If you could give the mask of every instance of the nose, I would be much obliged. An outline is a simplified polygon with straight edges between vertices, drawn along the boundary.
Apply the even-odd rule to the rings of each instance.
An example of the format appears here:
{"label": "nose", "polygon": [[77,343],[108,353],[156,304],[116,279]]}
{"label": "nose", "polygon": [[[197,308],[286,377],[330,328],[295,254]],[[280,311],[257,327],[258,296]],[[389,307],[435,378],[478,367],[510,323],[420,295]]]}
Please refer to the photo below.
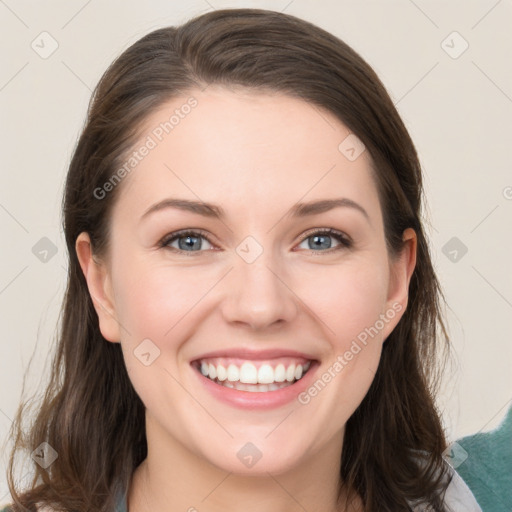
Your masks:
{"label": "nose", "polygon": [[222,312],[225,319],[229,323],[249,326],[254,330],[262,330],[291,322],[298,313],[298,306],[299,300],[287,282],[286,274],[266,250],[256,260],[250,263],[241,258],[236,257],[234,267],[227,277],[226,284],[226,294],[223,301]]}

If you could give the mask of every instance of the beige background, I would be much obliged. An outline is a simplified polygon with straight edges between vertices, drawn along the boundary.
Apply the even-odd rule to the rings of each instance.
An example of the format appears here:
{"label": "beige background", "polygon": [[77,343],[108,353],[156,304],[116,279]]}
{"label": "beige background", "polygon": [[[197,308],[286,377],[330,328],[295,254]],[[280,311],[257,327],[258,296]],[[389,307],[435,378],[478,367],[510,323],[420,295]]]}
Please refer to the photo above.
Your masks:
{"label": "beige background", "polygon": [[[60,203],[66,167],[83,122],[90,92],[110,62],[126,47],[151,30],[163,26],[181,23],[193,15],[224,7],[259,7],[288,12],[313,22],[345,40],[371,64],[385,83],[417,146],[425,171],[430,214],[432,251],[451,311],[448,316],[456,359],[445,381],[439,403],[451,439],[497,426],[512,398],[512,348],[510,332],[512,314],[512,169],[510,156],[512,105],[511,29],[512,4],[511,0],[449,1],[406,0],[376,1],[293,0],[252,2],[154,0],[149,2],[98,0],[46,1],[0,0],[0,32],[2,55],[0,74],[1,141],[0,216],[1,238],[0,305],[2,333],[0,367],[0,439],[4,440],[20,398],[23,373],[34,353],[28,392],[32,391],[49,368],[44,365],[50,350],[65,283],[65,247],[60,227]],[[0,503],[7,500],[3,474],[5,457],[0,463]],[[59,44],[53,54],[44,59],[39,55],[52,49],[52,45]],[[461,258],[462,243],[468,250]]]}

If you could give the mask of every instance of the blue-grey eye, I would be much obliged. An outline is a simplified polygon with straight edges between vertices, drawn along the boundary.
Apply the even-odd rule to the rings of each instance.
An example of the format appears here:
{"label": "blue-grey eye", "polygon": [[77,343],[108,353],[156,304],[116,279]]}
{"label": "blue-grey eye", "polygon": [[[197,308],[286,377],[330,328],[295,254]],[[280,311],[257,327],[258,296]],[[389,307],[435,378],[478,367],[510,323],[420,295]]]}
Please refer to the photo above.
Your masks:
{"label": "blue-grey eye", "polygon": [[[186,252],[198,252],[202,249],[209,249],[212,247],[203,247],[203,241],[204,241],[211,246],[210,242],[202,235],[198,233],[192,232],[187,233],[180,233],[176,234],[171,238],[165,241],[165,245],[174,249],[179,250]],[[178,245],[177,247],[174,245],[177,241]]]}
{"label": "blue-grey eye", "polygon": [[[328,231],[318,231],[315,233],[311,234],[304,239],[301,244],[307,243],[308,247],[302,247],[307,250],[311,250],[319,252],[323,252],[322,250],[326,250],[331,249],[338,248],[341,246],[346,247],[350,247],[350,242],[340,234],[336,232]],[[337,245],[333,245],[332,238],[338,241]],[[321,251],[317,251],[320,249]]]}

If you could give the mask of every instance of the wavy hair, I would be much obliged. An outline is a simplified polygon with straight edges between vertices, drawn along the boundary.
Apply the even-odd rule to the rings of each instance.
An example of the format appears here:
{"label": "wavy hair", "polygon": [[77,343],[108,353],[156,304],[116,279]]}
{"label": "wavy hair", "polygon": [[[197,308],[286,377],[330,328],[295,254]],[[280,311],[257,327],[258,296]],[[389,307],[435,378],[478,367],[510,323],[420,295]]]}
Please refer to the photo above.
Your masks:
{"label": "wavy hair", "polygon": [[[417,263],[410,283],[408,308],[384,345],[378,370],[366,397],[347,422],[341,458],[340,486],[361,497],[365,511],[407,511],[410,503],[423,504],[433,510],[445,510],[442,497],[450,480],[441,454],[447,445],[435,398],[449,345],[441,308],[443,299],[424,234],[422,173],[416,149],[387,91],[371,67],[346,43],[317,26],[288,14],[256,9],[224,9],[198,16],[178,27],[161,28],[146,35],[125,50],[103,74],[90,101],[87,118],[70,163],[63,200],[63,224],[69,259],[67,283],[49,382],[26,431],[21,424],[27,417],[25,404],[20,404],[10,432],[13,445],[8,468],[8,483],[15,511],[36,510],[37,503],[68,511],[108,512],[114,510],[115,498],[126,489],[134,470],[147,456],[144,407],[129,379],[119,344],[108,343],[101,335],[98,319],[75,250],[76,238],[84,231],[90,234],[94,254],[101,256],[108,251],[110,212],[123,186],[119,186],[100,201],[94,192],[109,180],[135,142],[147,117],[171,98],[213,84],[286,94],[331,112],[363,142],[370,155],[384,221],[388,252],[395,256],[402,248],[403,230],[413,227],[417,236]],[[46,441],[59,455],[46,470],[35,463],[32,484],[24,490],[16,490],[14,473],[16,456],[33,450]]]}

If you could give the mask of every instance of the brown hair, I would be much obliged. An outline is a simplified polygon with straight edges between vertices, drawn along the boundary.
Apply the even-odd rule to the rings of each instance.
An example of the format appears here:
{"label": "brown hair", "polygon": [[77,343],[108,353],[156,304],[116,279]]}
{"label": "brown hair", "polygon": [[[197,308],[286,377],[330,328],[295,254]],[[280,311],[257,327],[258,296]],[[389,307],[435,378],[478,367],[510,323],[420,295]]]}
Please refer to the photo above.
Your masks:
{"label": "brown hair", "polygon": [[[442,367],[439,348],[449,347],[440,309],[442,296],[432,264],[422,224],[422,174],[415,147],[385,88],[369,65],[343,41],[304,20],[276,12],[252,9],[228,9],[211,12],[195,18],[181,26],[158,29],[139,40],[120,55],[102,77],[91,99],[87,120],[70,162],[63,205],[65,235],[69,257],[68,282],[63,305],[63,315],[49,383],[35,418],[26,433],[21,426],[24,410],[21,404],[11,431],[14,444],[10,459],[8,481],[16,510],[35,510],[35,503],[47,504],[59,510],[113,511],[115,497],[127,487],[134,469],[146,458],[145,410],[128,377],[120,344],[107,342],[100,333],[98,320],[75,251],[75,242],[80,232],[89,232],[95,254],[105,254],[108,247],[110,213],[120,186],[99,201],[94,192],[110,179],[135,141],[147,116],[174,97],[211,84],[239,86],[262,91],[276,91],[307,101],[334,114],[364,143],[371,156],[382,209],[389,252],[396,255],[402,247],[402,233],[408,227],[415,229],[418,241],[417,264],[410,283],[408,308],[384,345],[380,365],[367,395],[346,425],[340,480],[349,491],[360,496],[367,511],[408,511],[407,502],[428,504],[434,510],[445,510],[442,499],[448,480],[442,456],[446,441],[434,400]],[[23,492],[14,490],[14,461],[17,453],[37,447],[47,441],[59,456],[46,470],[35,464],[35,474],[31,487]]]}

